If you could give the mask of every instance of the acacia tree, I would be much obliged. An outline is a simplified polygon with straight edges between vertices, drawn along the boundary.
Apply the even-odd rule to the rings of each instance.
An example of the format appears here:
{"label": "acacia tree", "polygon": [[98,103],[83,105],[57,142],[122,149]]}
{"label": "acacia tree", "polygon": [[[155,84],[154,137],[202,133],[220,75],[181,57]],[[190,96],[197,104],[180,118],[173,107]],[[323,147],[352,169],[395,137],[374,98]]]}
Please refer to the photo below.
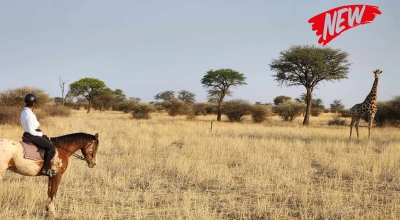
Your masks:
{"label": "acacia tree", "polygon": [[104,111],[111,106],[115,102],[117,98],[114,92],[114,91],[107,87],[104,88],[100,90],[98,96],[93,100],[93,104],[92,102],[94,108],[98,108],[103,111]]}
{"label": "acacia tree", "polygon": [[282,95],[279,96],[276,97],[276,99],[275,97],[273,101],[275,105],[277,105],[283,103],[284,101],[291,100],[291,97]]}
{"label": "acacia tree", "polygon": [[93,99],[101,94],[100,91],[105,88],[106,88],[106,86],[104,82],[96,78],[83,78],[79,80],[71,84],[70,83],[69,94],[75,97],[79,97],[82,96],[87,99],[89,104],[87,113],[90,113],[91,106]]}
{"label": "acacia tree", "polygon": [[178,94],[177,99],[187,103],[192,104],[195,102],[195,94],[186,90],[182,90],[178,92]]}
{"label": "acacia tree", "polygon": [[306,112],[303,122],[303,125],[308,126],[312,103],[312,93],[313,91],[321,81],[339,81],[346,78],[351,64],[348,61],[348,53],[344,52],[339,49],[332,49],[328,47],[322,48],[311,46],[293,46],[285,51],[280,52],[280,57],[277,59],[273,59],[270,65],[271,70],[275,71],[277,74],[272,75],[281,86],[284,84],[289,87],[292,86],[304,86],[306,89],[306,99],[307,103]]}
{"label": "acacia tree", "polygon": [[345,108],[343,104],[342,105],[341,100],[335,100],[330,104],[330,108],[331,112],[336,113],[339,111],[344,109]]}
{"label": "acacia tree", "polygon": [[217,101],[218,105],[217,121],[221,121],[221,104],[226,95],[230,95],[233,93],[229,90],[231,86],[237,87],[235,86],[240,85],[246,85],[247,83],[245,82],[246,78],[243,74],[238,72],[231,69],[221,69],[217,70],[210,70],[205,74],[201,80],[203,87],[208,88],[208,94],[209,100],[213,100]]}
{"label": "acacia tree", "polygon": [[174,93],[176,92],[169,90],[171,91],[167,91],[161,92],[154,96],[154,99],[158,100],[162,100],[164,101],[168,100],[173,99],[175,98]]}

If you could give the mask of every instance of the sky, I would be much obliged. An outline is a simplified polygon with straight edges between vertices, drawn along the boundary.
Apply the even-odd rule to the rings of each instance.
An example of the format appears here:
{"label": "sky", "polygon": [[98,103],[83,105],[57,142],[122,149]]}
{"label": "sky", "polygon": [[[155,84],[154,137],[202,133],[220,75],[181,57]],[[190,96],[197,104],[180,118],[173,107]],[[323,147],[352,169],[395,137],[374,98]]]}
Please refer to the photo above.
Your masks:
{"label": "sky", "polygon": [[252,0],[245,1],[229,0],[204,0],[200,1],[178,0],[162,1],[146,0],[108,1],[102,0],[90,1],[80,0],[58,1],[12,1],[0,0],[0,91],[26,86],[43,89],[52,97],[61,97],[60,76],[66,83],[66,91],[69,84],[86,77],[101,79],[110,89],[121,89],[127,97],[139,97],[144,102],[155,101],[154,97],[157,93],[169,90],[175,91],[186,90],[195,93],[197,102],[207,102],[207,93],[200,81],[207,71],[225,68],[233,69],[245,75],[247,84],[232,89],[233,93],[228,99],[244,99],[251,102],[272,103],[274,98],[280,95],[290,96],[293,100],[306,92],[304,87],[289,87],[281,86],[275,81],[269,65],[273,59],[277,59],[281,51],[287,50],[294,45],[312,45],[320,47],[318,40],[308,21],[311,17],[336,7],[352,4],[364,4],[378,6],[382,14],[377,16],[373,22],[350,29],[331,41],[327,46],[334,49],[339,49],[348,53],[351,65],[348,78],[337,82],[320,82],[314,93],[314,98],[321,98],[326,108],[335,100],[341,100],[347,109],[363,101],[370,91],[374,80],[373,70],[379,69],[383,71],[380,77],[378,88],[378,101],[387,101],[399,94],[400,22],[399,4],[397,0],[355,2],[338,0],[332,1],[311,0],[307,1],[288,0],[284,1]]}

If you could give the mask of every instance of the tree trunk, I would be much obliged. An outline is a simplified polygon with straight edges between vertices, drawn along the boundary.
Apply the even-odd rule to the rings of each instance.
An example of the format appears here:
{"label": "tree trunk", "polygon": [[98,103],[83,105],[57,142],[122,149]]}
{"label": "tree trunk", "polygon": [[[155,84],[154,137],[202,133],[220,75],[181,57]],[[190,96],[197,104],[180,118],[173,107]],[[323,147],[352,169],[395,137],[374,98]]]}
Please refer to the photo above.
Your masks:
{"label": "tree trunk", "polygon": [[62,106],[64,106],[64,88],[62,88]]}
{"label": "tree trunk", "polygon": [[306,107],[306,111],[303,122],[303,126],[308,126],[309,124],[309,118],[311,114],[312,98],[312,90],[311,88],[307,88],[306,101],[307,106]]}
{"label": "tree trunk", "polygon": [[221,107],[220,109],[221,103],[223,101],[219,101],[218,104],[217,117],[217,121],[221,121]]}
{"label": "tree trunk", "polygon": [[88,108],[87,113],[90,113],[91,107],[91,99],[89,99],[88,102]]}

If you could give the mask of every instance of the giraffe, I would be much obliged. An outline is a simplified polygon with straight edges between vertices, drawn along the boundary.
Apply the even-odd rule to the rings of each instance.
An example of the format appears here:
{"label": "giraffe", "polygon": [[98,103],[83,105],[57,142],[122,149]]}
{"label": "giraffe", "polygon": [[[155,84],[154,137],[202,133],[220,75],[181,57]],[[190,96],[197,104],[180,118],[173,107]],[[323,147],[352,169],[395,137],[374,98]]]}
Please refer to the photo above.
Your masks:
{"label": "giraffe", "polygon": [[370,136],[372,125],[375,115],[377,111],[376,103],[377,95],[377,90],[379,77],[382,72],[382,71],[378,69],[372,72],[375,74],[375,79],[371,90],[367,97],[365,98],[364,102],[354,105],[350,110],[351,117],[350,130],[350,140],[351,138],[352,132],[352,128],[355,122],[355,126],[357,134],[357,140],[359,140],[359,132],[358,130],[360,118],[364,115],[367,114],[368,122],[368,138],[369,140]]}

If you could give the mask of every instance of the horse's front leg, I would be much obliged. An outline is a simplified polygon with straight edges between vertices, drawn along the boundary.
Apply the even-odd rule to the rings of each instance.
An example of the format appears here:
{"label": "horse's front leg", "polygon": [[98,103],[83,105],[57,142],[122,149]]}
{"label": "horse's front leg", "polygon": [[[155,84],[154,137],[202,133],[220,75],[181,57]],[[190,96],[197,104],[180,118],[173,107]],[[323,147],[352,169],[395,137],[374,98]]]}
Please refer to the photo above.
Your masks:
{"label": "horse's front leg", "polygon": [[47,202],[46,209],[49,213],[55,216],[56,215],[55,211],[55,207],[54,203],[56,196],[56,195],[61,178],[62,174],[60,173],[53,177],[49,177],[48,186],[48,198]]}

